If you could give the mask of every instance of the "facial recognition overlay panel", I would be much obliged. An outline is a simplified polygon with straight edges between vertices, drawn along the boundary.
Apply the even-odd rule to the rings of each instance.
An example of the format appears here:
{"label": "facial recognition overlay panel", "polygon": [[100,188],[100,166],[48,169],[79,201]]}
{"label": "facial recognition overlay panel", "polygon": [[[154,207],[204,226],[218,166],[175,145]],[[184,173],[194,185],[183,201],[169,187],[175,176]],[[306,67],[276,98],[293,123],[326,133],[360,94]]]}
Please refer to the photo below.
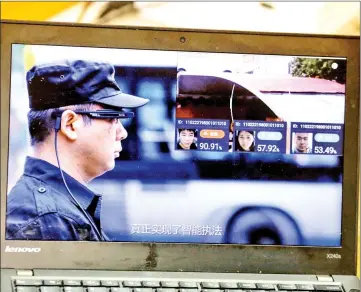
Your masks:
{"label": "facial recognition overlay panel", "polygon": [[[107,241],[239,244],[340,247],[341,243],[341,225],[346,59],[267,55],[254,55],[98,48],[12,44],[12,57],[10,127],[6,239],[27,240],[99,240],[91,235],[91,229],[95,225]],[[68,130],[77,135],[68,135],[66,130],[59,130],[59,160],[73,194],[83,206],[89,217],[80,222],[70,210],[72,199],[64,187],[55,157],[52,123],[43,123],[49,130],[39,129],[31,118],[41,112],[29,114],[29,99],[26,73],[35,65],[51,63],[64,58],[74,60],[106,61],[114,67],[113,79],[123,93],[150,99],[148,104],[131,110],[135,118],[121,120],[104,128],[111,119],[81,119],[74,126],[69,119]],[[19,183],[31,175],[39,177],[30,193],[19,196]],[[93,173],[93,178],[85,182],[76,173]],[[50,177],[44,176],[42,172],[44,165],[52,170]],[[34,157],[37,167],[27,164],[27,157]],[[328,73],[313,74],[323,67],[329,68]],[[43,222],[44,217],[53,222],[51,229]],[[49,119],[49,110],[43,118]],[[98,110],[103,107],[95,103]],[[90,198],[87,190],[92,190]],[[25,197],[27,204],[21,202]]]}
{"label": "facial recognition overlay panel", "polygon": [[236,134],[235,139],[235,151],[253,152],[276,153],[286,153],[286,142],[285,140],[286,136],[287,124],[283,122],[269,122],[247,121],[236,121],[235,124]]}
{"label": "facial recognition overlay panel", "polygon": [[334,155],[343,155],[343,124],[329,124],[307,123],[291,123],[292,135],[292,153],[305,153],[309,154]]}

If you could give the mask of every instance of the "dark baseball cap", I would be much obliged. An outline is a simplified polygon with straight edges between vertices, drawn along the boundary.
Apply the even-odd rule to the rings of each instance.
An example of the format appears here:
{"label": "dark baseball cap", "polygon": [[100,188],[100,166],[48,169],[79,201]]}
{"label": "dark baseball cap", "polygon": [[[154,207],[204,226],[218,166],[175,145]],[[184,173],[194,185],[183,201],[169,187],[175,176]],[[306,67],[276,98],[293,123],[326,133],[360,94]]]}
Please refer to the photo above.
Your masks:
{"label": "dark baseball cap", "polygon": [[66,60],[61,62],[33,66],[27,73],[26,76],[29,98],[29,108],[36,110],[42,110],[72,105],[88,103],[97,103],[117,109],[126,108],[134,108],[141,107],[150,101],[147,99],[123,93],[119,86],[116,82],[114,77],[115,69],[111,64],[103,62],[93,62],[81,60],[71,61]]}

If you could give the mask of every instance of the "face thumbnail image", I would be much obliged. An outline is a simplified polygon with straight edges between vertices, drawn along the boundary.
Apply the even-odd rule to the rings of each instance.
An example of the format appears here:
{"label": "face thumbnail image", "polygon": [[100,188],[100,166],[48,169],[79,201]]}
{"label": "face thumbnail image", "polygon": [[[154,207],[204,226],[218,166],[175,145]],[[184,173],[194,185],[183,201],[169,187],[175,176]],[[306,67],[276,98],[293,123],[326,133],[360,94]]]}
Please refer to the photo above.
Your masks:
{"label": "face thumbnail image", "polygon": [[253,131],[239,130],[241,131],[237,131],[237,133],[235,143],[235,151],[242,152],[254,152],[255,150],[255,134],[257,134]]}
{"label": "face thumbnail image", "polygon": [[178,130],[177,149],[180,150],[196,150],[197,148],[197,133],[198,133],[196,129],[188,129],[182,128]]}
{"label": "face thumbnail image", "polygon": [[296,132],[297,133],[293,133],[293,138],[292,153],[312,153],[312,141],[313,135],[312,133],[308,133]]}

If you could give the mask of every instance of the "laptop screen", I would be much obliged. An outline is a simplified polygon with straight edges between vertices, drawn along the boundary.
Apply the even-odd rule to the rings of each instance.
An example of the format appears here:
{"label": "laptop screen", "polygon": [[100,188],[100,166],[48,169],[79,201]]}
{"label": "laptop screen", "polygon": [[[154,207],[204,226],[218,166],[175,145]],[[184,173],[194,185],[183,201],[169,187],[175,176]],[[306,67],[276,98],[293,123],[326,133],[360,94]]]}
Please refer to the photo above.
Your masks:
{"label": "laptop screen", "polygon": [[[6,240],[42,240],[185,243],[341,247],[341,232],[346,59],[315,56],[260,55],[77,47],[12,44],[12,51]],[[116,116],[97,116],[105,108]],[[135,105],[139,97],[149,99],[148,103]],[[59,120],[52,113],[61,112]],[[117,121],[120,112],[125,116]],[[58,131],[54,130],[60,120]]]}

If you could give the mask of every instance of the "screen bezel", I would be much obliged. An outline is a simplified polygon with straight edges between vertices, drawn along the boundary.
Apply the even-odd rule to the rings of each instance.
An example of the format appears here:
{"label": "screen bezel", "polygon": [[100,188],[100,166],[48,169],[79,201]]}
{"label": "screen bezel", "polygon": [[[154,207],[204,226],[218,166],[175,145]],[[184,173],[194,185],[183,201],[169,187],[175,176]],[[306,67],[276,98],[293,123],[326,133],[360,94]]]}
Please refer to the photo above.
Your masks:
{"label": "screen bezel", "polygon": [[[359,41],[356,37],[250,33],[196,30],[188,30],[82,25],[74,25],[54,23],[31,23],[2,21],[1,29],[1,170],[1,192],[1,268],[33,269],[38,268],[128,270],[219,272],[311,274],[356,274],[357,214],[358,191],[359,135],[360,60]],[[121,243],[117,242],[97,243],[99,242],[17,241],[5,240],[5,224],[7,181],[7,167],[9,127],[9,113],[11,62],[11,47],[13,43],[97,47],[212,52],[334,57],[347,57],[344,162],[344,173],[342,217],[342,248],[306,247],[218,245],[207,244]],[[5,252],[6,246],[17,247],[41,247],[40,253],[13,253]],[[328,258],[327,254],[339,254],[342,258]]]}

